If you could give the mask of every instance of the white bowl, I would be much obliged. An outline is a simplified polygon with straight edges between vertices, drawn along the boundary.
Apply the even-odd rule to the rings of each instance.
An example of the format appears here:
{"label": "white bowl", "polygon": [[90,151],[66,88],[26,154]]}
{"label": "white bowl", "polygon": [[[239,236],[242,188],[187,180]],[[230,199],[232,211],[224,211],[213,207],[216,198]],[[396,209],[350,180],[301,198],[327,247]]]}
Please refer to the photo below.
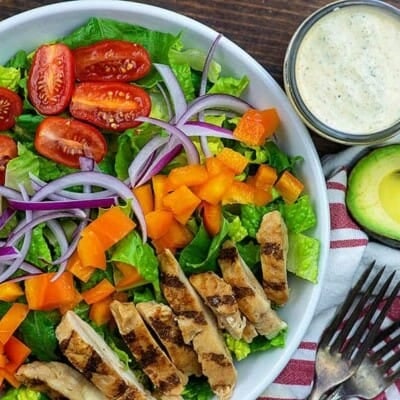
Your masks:
{"label": "white bowl", "polygon": [[[261,66],[243,50],[226,38],[222,38],[215,55],[226,73],[238,76],[245,74],[251,79],[247,99],[257,107],[277,107],[282,122],[279,134],[279,145],[290,154],[303,156],[305,161],[298,172],[306,184],[306,189],[313,199],[318,220],[318,224],[313,234],[321,243],[321,249],[319,265],[319,283],[315,285],[298,279],[291,279],[291,300],[279,313],[289,326],[286,346],[282,349],[278,349],[254,355],[238,364],[238,381],[233,400],[254,400],[281,372],[300,343],[311,320],[321,292],[321,283],[324,277],[328,255],[330,222],[325,182],[317,152],[307,130],[293,109],[281,88]],[[0,64],[5,63],[18,49],[32,50],[40,44],[63,36],[82,24],[90,17],[96,16],[110,18],[144,26],[150,28],[173,33],[183,32],[183,41],[187,47],[203,48],[206,52],[218,32],[194,20],[167,10],[143,4],[121,1],[97,0],[76,0],[41,7],[20,14],[0,22]]]}

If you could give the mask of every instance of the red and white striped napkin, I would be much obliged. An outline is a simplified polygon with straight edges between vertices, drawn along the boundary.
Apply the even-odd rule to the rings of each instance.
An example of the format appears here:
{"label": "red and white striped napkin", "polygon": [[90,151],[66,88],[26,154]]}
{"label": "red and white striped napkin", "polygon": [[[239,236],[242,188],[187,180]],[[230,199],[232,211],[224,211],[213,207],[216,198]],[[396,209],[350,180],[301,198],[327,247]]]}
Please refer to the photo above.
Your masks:
{"label": "red and white striped napkin", "polygon": [[[400,269],[400,250],[395,250],[369,240],[367,236],[353,221],[348,215],[345,204],[345,196],[347,184],[347,168],[368,148],[359,146],[349,148],[338,155],[326,157],[323,161],[323,166],[326,178],[331,220],[331,234],[327,273],[323,283],[322,294],[313,320],[298,348],[285,368],[272,384],[263,393],[259,400],[290,400],[305,399],[310,393],[314,375],[315,358],[318,341],[325,327],[332,317],[336,308],[344,299],[352,284],[358,277],[365,267],[373,260],[377,260],[377,268],[386,265],[386,275],[396,268]],[[376,399],[380,400],[400,400],[400,380],[399,380]],[[384,328],[393,322],[400,320],[400,298],[398,298],[391,308],[382,326]]]}

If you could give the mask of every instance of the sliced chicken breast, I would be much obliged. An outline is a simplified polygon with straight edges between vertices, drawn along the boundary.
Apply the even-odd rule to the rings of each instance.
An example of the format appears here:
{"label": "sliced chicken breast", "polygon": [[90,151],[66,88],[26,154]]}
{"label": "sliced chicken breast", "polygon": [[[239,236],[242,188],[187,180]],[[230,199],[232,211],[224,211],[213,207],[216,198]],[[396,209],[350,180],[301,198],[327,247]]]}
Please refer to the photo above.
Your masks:
{"label": "sliced chicken breast", "polygon": [[287,274],[288,237],[286,225],[279,211],[272,211],[264,215],[259,229],[256,236],[257,240],[260,245],[260,253],[263,279],[262,284],[267,297],[274,303],[278,305],[283,305],[288,301],[289,293]]}
{"label": "sliced chicken breast", "polygon": [[242,339],[246,341],[247,343],[251,343],[256,336],[258,336],[258,333],[254,325],[246,318],[246,325],[243,331],[242,335]]}
{"label": "sliced chicken breast", "polygon": [[197,359],[197,355],[192,346],[185,344],[181,332],[177,323],[175,315],[170,307],[164,304],[153,301],[138,303],[136,307],[142,317],[158,338],[166,350],[175,366],[181,371],[188,376],[192,375],[201,376],[201,367]]}
{"label": "sliced chicken breast", "polygon": [[219,399],[225,400],[231,397],[237,379],[237,375],[231,355],[225,344],[214,317],[204,304],[199,296],[191,285],[174,256],[168,249],[159,254],[161,274],[161,286],[165,297],[177,317],[178,324],[181,330],[186,343],[192,343],[193,347],[196,352],[204,374],[208,379],[208,381],[213,391]]}
{"label": "sliced chicken breast", "polygon": [[102,338],[95,332],[93,328],[72,311],[68,311],[63,317],[56,329],[56,335],[62,352],[72,365],[96,386],[107,398],[115,400],[139,400],[154,399],[149,392],[147,392],[131,370],[127,369],[117,356]]}
{"label": "sliced chicken breast", "polygon": [[241,311],[254,326],[259,334],[263,335],[269,338],[275,337],[282,329],[286,328],[287,324],[279,318],[278,314],[271,308],[271,304],[266,295],[261,285],[250,269],[241,258],[234,244],[230,241],[226,241],[221,250],[218,261],[222,272],[223,277],[232,287],[240,309]]}
{"label": "sliced chicken breast", "polygon": [[16,374],[17,380],[27,387],[37,391],[45,393],[53,400],[59,400],[63,399],[74,400],[107,400],[106,396],[80,373],[73,368],[66,364],[58,362],[42,362],[36,361],[27,364],[23,364],[18,370]]}
{"label": "sliced chicken breast", "polygon": [[209,271],[203,273],[195,274],[189,277],[190,283],[192,284],[203,300],[212,311],[217,319],[219,327],[222,329],[226,329],[235,339],[241,339],[246,325],[246,321],[239,309],[232,287],[214,272]]}
{"label": "sliced chicken breast", "polygon": [[171,361],[155,340],[146,326],[138,311],[133,303],[124,303],[114,300],[110,306],[111,312],[117,325],[119,332],[138,363],[155,386],[162,394],[175,396],[179,396],[183,391],[188,379]]}

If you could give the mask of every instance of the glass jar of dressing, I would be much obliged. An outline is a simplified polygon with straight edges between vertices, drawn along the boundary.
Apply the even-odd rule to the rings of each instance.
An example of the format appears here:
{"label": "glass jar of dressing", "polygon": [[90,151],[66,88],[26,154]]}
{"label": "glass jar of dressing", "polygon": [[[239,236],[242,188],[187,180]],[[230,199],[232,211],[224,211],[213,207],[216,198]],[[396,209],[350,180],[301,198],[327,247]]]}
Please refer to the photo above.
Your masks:
{"label": "glass jar of dressing", "polygon": [[400,132],[400,10],[378,0],[345,0],[329,4],[313,14],[302,23],[294,35],[287,49],[284,64],[284,83],[286,92],[294,107],[307,125],[322,136],[337,142],[348,144],[365,144],[381,142]]}

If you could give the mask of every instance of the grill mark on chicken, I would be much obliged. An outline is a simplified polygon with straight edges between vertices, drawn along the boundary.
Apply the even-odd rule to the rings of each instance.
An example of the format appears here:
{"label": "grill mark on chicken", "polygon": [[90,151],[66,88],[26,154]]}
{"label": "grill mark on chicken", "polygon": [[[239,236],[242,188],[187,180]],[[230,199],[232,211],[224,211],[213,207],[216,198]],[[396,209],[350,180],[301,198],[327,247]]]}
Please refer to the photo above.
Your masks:
{"label": "grill mark on chicken", "polygon": [[201,376],[201,367],[197,359],[197,356],[192,347],[184,343],[183,337],[176,320],[176,316],[170,307],[164,304],[157,303],[154,301],[150,301],[137,304],[136,308],[144,319],[160,340],[176,367],[188,376],[192,375]]}
{"label": "grill mark on chicken", "polygon": [[[237,378],[236,372],[231,355],[225,344],[220,331],[213,316],[210,311],[205,305],[183,272],[178,262],[170,250],[165,250],[158,255],[160,262],[160,268],[162,272],[162,276],[167,274],[174,276],[182,283],[183,287],[173,288],[165,284],[163,278],[161,280],[161,286],[164,295],[167,301],[177,316],[177,321],[182,333],[185,343],[192,344],[202,368],[203,373],[208,379],[208,381],[213,391],[220,400],[226,400],[231,397]],[[200,319],[205,323],[197,324],[192,318],[195,314],[204,316]]]}
{"label": "grill mark on chicken", "polygon": [[203,314],[204,313],[202,313],[198,311],[180,311],[176,313],[178,315],[176,316],[181,316],[185,318],[193,320],[193,322],[194,322],[199,325],[206,325],[207,323]]}
{"label": "grill mark on chicken", "polygon": [[133,303],[122,303],[118,301],[113,301],[110,306],[111,312],[117,325],[119,331],[126,344],[138,363],[146,374],[161,393],[168,395],[179,396],[182,392],[187,381],[187,376],[181,373],[168,357],[155,340],[146,326],[137,309]]}
{"label": "grill mark on chicken", "polygon": [[143,387],[131,370],[127,369],[107,344],[102,337],[98,335],[91,326],[80,318],[72,311],[68,311],[64,315],[56,329],[56,335],[63,353],[70,362],[78,371],[87,376],[90,380],[108,399],[115,400],[144,400],[155,399]]}
{"label": "grill mark on chicken", "polygon": [[263,288],[268,298],[274,303],[278,305],[283,305],[288,301],[289,295],[289,291],[287,279],[287,263],[288,241],[287,228],[280,212],[276,210],[266,213],[263,217],[258,231],[256,235],[257,240],[260,245],[260,255],[263,281],[262,282]]}
{"label": "grill mark on chicken", "polygon": [[[236,296],[240,310],[245,315],[248,320],[256,329],[259,334],[272,338],[277,335],[280,331],[286,327],[286,323],[281,320],[275,311],[271,309],[271,305],[266,295],[262,286],[249,268],[241,258],[234,244],[230,241],[226,241],[223,245],[222,256],[217,258],[224,278],[232,287]],[[229,257],[224,256],[229,253]],[[251,331],[246,332],[251,334]]]}
{"label": "grill mark on chicken", "polygon": [[161,278],[163,282],[164,285],[167,286],[174,288],[180,288],[180,289],[184,288],[184,284],[175,276],[167,273],[161,273]]}
{"label": "grill mark on chicken", "polygon": [[261,244],[260,248],[261,254],[269,255],[273,257],[277,260],[283,260],[283,251],[281,246],[276,243],[272,242],[266,242]]}
{"label": "grill mark on chicken", "polygon": [[233,286],[233,289],[236,299],[240,300],[249,297],[254,297],[255,295],[255,294],[254,290],[249,287]]}

